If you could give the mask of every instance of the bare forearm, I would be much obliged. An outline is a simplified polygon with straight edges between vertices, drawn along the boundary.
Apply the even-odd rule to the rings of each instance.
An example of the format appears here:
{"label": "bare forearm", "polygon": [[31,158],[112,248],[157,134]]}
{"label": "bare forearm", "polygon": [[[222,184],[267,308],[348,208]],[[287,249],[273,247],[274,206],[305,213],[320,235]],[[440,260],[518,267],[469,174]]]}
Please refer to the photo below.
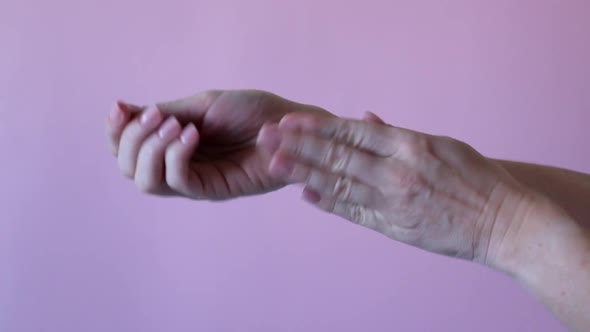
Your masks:
{"label": "bare forearm", "polygon": [[590,175],[554,167],[501,160],[496,161],[524,186],[538,194],[524,222],[512,232],[505,256],[501,260],[504,264],[501,268],[511,274],[528,289],[571,329],[577,331],[590,331]]}
{"label": "bare forearm", "polygon": [[530,210],[525,221],[508,235],[510,244],[506,245],[502,257],[498,257],[501,263],[501,269],[511,274],[549,308],[561,320],[570,328],[575,331],[590,331],[590,231],[575,221],[564,211],[558,206],[546,198],[540,198]]}
{"label": "bare forearm", "polygon": [[495,160],[505,169],[519,182],[532,190],[549,197],[554,203],[558,205],[570,215],[575,220],[582,225],[590,228],[590,175],[560,168],[541,165],[502,160]]}

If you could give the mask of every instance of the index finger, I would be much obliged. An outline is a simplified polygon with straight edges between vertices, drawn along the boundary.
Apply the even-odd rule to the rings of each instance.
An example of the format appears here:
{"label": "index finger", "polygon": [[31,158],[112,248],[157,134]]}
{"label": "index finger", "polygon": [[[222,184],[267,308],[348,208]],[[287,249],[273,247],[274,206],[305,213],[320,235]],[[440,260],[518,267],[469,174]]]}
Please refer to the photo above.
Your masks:
{"label": "index finger", "polygon": [[109,144],[111,151],[114,155],[118,155],[118,150],[119,144],[123,130],[127,125],[132,117],[131,111],[135,111],[135,107],[127,107],[126,103],[119,101],[113,107],[108,116],[106,126],[106,133]]}

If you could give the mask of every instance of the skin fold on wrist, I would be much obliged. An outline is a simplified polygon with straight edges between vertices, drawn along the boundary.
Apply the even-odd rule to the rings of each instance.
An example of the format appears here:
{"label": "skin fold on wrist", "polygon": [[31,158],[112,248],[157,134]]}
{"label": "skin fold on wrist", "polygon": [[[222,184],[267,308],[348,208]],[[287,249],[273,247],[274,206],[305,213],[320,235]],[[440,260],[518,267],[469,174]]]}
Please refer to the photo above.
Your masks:
{"label": "skin fold on wrist", "polygon": [[509,271],[521,281],[536,283],[534,279],[542,278],[541,270],[567,262],[576,263],[576,261],[583,262],[577,258],[588,257],[588,230],[584,228],[557,205],[547,198],[542,197],[534,204],[514,240],[516,244],[513,249],[511,257],[505,257],[504,262],[508,263]]}

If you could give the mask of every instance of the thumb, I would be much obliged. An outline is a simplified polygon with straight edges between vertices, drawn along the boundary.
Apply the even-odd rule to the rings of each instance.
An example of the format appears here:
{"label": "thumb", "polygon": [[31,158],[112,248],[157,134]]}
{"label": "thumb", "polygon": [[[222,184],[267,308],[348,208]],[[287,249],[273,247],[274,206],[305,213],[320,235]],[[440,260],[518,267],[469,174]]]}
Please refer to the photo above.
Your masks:
{"label": "thumb", "polygon": [[223,92],[220,90],[209,90],[207,91],[201,92],[194,95],[170,101],[160,102],[156,103],[157,108],[163,113],[167,115],[173,115],[181,118],[200,119],[205,115],[207,111],[215,101]]}
{"label": "thumb", "polygon": [[[156,102],[155,105],[159,111],[165,115],[174,116],[181,122],[200,122],[207,111],[222,92],[221,90],[208,90],[194,95],[169,101]],[[122,101],[118,101],[117,103],[121,109],[126,110],[131,113],[139,113],[145,110],[148,107],[144,105],[142,106],[133,104]]]}

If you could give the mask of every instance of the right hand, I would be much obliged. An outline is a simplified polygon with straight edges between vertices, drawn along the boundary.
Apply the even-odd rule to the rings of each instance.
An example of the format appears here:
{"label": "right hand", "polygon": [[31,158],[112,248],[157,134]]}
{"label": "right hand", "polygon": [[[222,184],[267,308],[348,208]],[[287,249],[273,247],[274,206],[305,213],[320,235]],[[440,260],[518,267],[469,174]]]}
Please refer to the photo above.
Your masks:
{"label": "right hand", "polygon": [[256,147],[256,138],[261,127],[266,123],[277,123],[286,113],[301,112],[328,115],[326,111],[316,107],[296,103],[267,92],[252,90],[235,90],[231,91],[208,91],[171,102],[165,102],[149,107],[143,107],[121,102],[112,110],[107,122],[107,136],[121,172],[134,180],[138,188],[145,192],[160,195],[182,196],[196,199],[219,200],[268,192],[283,187],[285,183],[269,176],[267,171],[270,158],[268,154]]}
{"label": "right hand", "polygon": [[304,198],[321,209],[377,231],[393,239],[433,252],[477,261],[494,266],[499,263],[498,257],[511,250],[513,230],[517,230],[535,196],[515,180],[501,167],[466,144],[452,138],[435,136],[387,125],[373,114],[368,114],[363,121],[331,117],[297,114],[284,116],[279,125],[267,125],[260,132],[259,145],[273,154],[268,171],[277,178],[290,183],[301,183],[305,185]]}

